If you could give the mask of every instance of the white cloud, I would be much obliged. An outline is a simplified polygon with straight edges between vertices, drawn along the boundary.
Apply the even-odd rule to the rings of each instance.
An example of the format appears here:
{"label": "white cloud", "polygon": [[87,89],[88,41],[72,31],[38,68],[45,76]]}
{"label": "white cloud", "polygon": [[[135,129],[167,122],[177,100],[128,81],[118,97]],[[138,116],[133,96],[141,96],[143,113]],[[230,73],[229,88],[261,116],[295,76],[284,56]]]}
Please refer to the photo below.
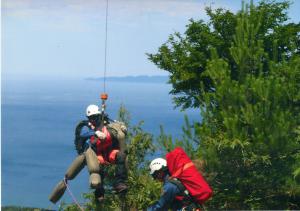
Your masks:
{"label": "white cloud", "polygon": [[[95,24],[100,27],[104,24],[105,18],[106,0],[2,0],[2,15],[5,21],[5,17],[12,17],[22,21],[22,22],[33,21],[41,27],[54,28],[52,29],[71,31],[86,31],[95,29]],[[183,20],[187,21],[190,18],[205,18],[205,13],[204,8],[209,0],[204,1],[200,0],[116,0],[108,0],[109,4],[109,26],[114,25],[120,25],[133,28],[142,23],[142,21],[157,25],[168,25],[172,22]]]}
{"label": "white cloud", "polygon": [[[5,23],[7,17],[13,17],[14,19],[22,22],[33,23],[39,27],[44,28],[63,31],[85,32],[99,28],[103,28],[105,18],[106,0],[2,0],[2,16]],[[121,26],[131,28],[135,28],[139,25],[144,24],[150,24],[163,27],[166,26],[176,25],[175,22],[187,22],[189,18],[200,19],[206,19],[205,7],[211,5],[214,0],[108,0],[109,6],[109,27],[114,26]],[[215,7],[222,6],[219,0],[217,4],[212,5]]]}
{"label": "white cloud", "polygon": [[[106,0],[34,0],[2,0],[2,9],[5,15],[12,16],[28,17],[30,16],[39,17],[44,15],[55,16],[73,15],[72,16],[78,15],[83,18],[88,17],[93,17],[104,18]],[[116,19],[121,18],[141,16],[154,13],[157,14],[171,16],[185,16],[189,15],[192,16],[204,14],[205,1],[201,1],[187,0],[183,1],[175,0],[109,0],[109,13],[115,16]]]}

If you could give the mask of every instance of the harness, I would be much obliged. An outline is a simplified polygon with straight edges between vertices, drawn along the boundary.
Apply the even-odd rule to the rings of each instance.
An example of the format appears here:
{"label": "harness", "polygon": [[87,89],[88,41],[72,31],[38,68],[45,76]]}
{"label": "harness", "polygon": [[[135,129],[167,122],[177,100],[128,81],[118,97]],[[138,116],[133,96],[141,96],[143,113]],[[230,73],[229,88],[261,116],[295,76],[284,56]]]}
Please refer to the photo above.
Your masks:
{"label": "harness", "polygon": [[202,206],[194,201],[193,197],[191,196],[189,192],[182,183],[181,181],[176,178],[171,178],[167,181],[171,183],[175,185],[176,185],[180,192],[175,198],[177,200],[182,202],[183,206],[183,210],[189,211],[190,210],[200,210],[200,207],[202,210]]}
{"label": "harness", "polygon": [[114,163],[116,159],[116,156],[120,149],[120,145],[118,140],[117,135],[118,132],[113,128],[109,126],[109,123],[114,120],[111,120],[108,116],[108,115],[104,113],[104,114],[100,116],[102,117],[97,119],[95,124],[99,126],[94,129],[95,131],[98,130],[102,131],[106,136],[105,140],[100,140],[96,135],[89,137],[81,137],[80,135],[82,128],[86,126],[87,127],[91,128],[89,121],[87,120],[80,121],[77,125],[75,131],[75,137],[74,142],[75,148],[78,154],[82,154],[86,149],[87,145],[87,141],[89,140],[90,145],[93,150],[96,154],[98,158],[99,163],[104,163],[108,162],[110,163]]}
{"label": "harness", "polygon": [[183,203],[186,202],[184,201],[191,202],[191,197],[188,190],[185,187],[177,178],[172,178],[167,181],[175,185],[176,185],[180,192],[181,193],[177,196],[176,197],[177,200],[183,201]]}

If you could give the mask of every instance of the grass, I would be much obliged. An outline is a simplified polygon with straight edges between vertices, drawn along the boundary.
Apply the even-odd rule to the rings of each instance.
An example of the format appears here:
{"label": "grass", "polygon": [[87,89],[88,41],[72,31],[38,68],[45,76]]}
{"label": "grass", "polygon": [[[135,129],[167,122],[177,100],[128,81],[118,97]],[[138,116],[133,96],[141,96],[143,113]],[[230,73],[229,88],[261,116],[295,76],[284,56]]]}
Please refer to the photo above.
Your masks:
{"label": "grass", "polygon": [[54,210],[45,209],[35,208],[27,207],[11,206],[5,206],[0,208],[2,209],[0,210],[5,211],[52,211]]}

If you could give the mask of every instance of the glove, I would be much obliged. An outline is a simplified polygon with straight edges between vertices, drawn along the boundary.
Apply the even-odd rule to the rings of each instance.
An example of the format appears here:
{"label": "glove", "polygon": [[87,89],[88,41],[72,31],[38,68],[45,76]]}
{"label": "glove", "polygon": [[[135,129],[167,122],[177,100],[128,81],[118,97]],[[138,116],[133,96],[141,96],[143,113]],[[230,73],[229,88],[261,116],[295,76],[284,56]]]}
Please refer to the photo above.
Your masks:
{"label": "glove", "polygon": [[95,128],[95,126],[93,124],[89,122],[88,124],[90,128],[94,130]]}
{"label": "glove", "polygon": [[105,140],[106,138],[106,134],[98,130],[95,132],[95,135],[101,140]]}

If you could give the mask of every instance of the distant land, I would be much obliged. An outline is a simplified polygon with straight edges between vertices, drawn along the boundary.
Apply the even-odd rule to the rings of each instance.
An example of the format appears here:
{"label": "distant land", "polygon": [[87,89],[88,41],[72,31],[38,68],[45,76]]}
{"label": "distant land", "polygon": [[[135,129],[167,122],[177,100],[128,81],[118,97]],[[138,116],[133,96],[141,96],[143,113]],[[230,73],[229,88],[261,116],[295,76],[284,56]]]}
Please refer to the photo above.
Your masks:
{"label": "distant land", "polygon": [[[106,77],[106,81],[124,82],[128,82],[145,83],[167,83],[169,79],[169,77],[167,76],[153,76],[141,75],[139,76],[126,76],[120,77],[116,76],[112,77]],[[101,81],[103,81],[103,77],[88,77],[90,78],[86,78],[86,80]]]}

